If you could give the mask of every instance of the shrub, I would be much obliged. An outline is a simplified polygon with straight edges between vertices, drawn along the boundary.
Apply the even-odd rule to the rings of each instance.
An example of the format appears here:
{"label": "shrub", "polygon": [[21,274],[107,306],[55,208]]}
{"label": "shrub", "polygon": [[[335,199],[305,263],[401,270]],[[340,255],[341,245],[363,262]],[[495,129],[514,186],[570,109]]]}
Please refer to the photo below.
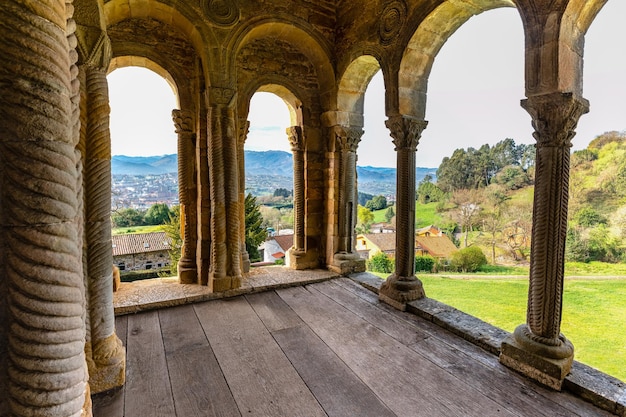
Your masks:
{"label": "shrub", "polygon": [[369,271],[383,273],[389,273],[393,272],[395,266],[393,260],[388,257],[385,253],[379,252],[370,258],[367,263],[367,268]]}
{"label": "shrub", "polygon": [[482,266],[488,263],[486,257],[480,248],[476,246],[469,246],[471,247],[464,248],[454,253],[451,260],[451,269],[461,272],[476,272]]}
{"label": "shrub", "polygon": [[415,259],[415,269],[416,273],[417,271],[432,272],[434,269],[435,264],[435,260],[432,256],[428,255],[423,255],[425,256],[416,256]]}

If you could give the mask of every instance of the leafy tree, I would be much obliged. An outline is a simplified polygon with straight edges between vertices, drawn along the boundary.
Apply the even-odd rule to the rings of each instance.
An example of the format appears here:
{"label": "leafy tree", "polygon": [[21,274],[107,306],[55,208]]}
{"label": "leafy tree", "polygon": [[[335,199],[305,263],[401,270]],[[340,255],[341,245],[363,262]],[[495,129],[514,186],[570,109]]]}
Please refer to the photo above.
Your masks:
{"label": "leafy tree", "polygon": [[465,241],[464,246],[468,247],[468,235],[470,230],[472,230],[477,221],[480,210],[480,204],[482,203],[483,197],[482,193],[475,189],[462,189],[454,192],[452,195],[451,201],[456,205],[456,215],[459,223],[465,233]]}
{"label": "leafy tree", "polygon": [[590,261],[590,257],[588,245],[586,240],[582,238],[580,231],[575,228],[568,228],[566,238],[565,260],[568,262],[584,262],[586,263]]}
{"label": "leafy tree", "polygon": [[364,206],[366,205],[367,201],[368,201],[374,198],[374,195],[365,193],[359,191],[358,194],[358,204]]}
{"label": "leafy tree", "polygon": [[181,256],[182,247],[183,243],[181,234],[180,213],[180,206],[173,206],[170,212],[168,220],[163,224],[162,229],[171,240],[171,244],[169,252],[170,260],[170,269],[172,274],[177,274],[177,266]]}
{"label": "leafy tree", "polygon": [[515,260],[526,257],[526,251],[529,249],[532,226],[532,202],[515,203],[507,207],[506,213],[507,223],[502,231],[502,235],[504,242],[509,249],[511,254]]}
{"label": "leafy tree", "polygon": [[392,206],[389,206],[385,212],[385,218],[387,223],[390,223],[395,214],[394,210]]}
{"label": "leafy tree", "polygon": [[462,272],[477,272],[482,266],[487,264],[487,260],[484,254],[480,248],[476,246],[469,246],[471,247],[464,248],[454,253],[451,259],[451,269]]}
{"label": "leafy tree", "polygon": [[579,225],[583,227],[588,227],[595,226],[599,224],[606,224],[607,222],[606,218],[599,213],[593,208],[588,206],[582,208],[574,214],[574,221]]}
{"label": "leafy tree", "polygon": [[531,183],[530,179],[525,171],[518,165],[510,165],[503,168],[496,174],[492,180],[492,183],[499,184],[503,185],[507,190],[514,190],[522,188],[530,184]]}
{"label": "leafy tree", "polygon": [[144,213],[136,209],[130,208],[125,208],[112,213],[111,218],[113,227],[126,227],[139,226],[144,224]]}
{"label": "leafy tree", "polygon": [[422,204],[426,204],[432,202],[439,202],[443,200],[445,196],[445,194],[437,185],[432,182],[432,176],[426,175],[419,184],[416,192],[418,201]]}
{"label": "leafy tree", "polygon": [[273,194],[274,197],[281,197],[288,198],[291,194],[292,193],[288,190],[284,188],[279,188],[275,190]]}
{"label": "leafy tree", "polygon": [[393,272],[395,266],[393,260],[388,257],[384,252],[379,252],[372,256],[367,262],[367,268],[369,271],[383,273],[389,273]]}
{"label": "leafy tree", "polygon": [[387,202],[386,198],[382,195],[378,195],[376,196],[375,196],[365,204],[365,207],[372,211],[380,210],[386,208],[387,206]]}
{"label": "leafy tree", "polygon": [[495,254],[498,241],[497,237],[502,231],[505,221],[504,214],[509,198],[500,187],[492,185],[486,189],[487,210],[483,214],[483,230],[490,235],[489,243],[491,247],[491,252],[492,264],[495,264]]}
{"label": "leafy tree", "polygon": [[167,204],[163,203],[155,203],[149,208],[144,217],[144,223],[148,225],[160,225],[165,224],[169,220],[170,216],[170,210]]}
{"label": "leafy tree", "polygon": [[370,225],[371,225],[374,219],[373,213],[367,208],[363,206],[359,205],[357,211],[358,224],[357,228],[360,232],[365,233],[369,232]]}
{"label": "leafy tree", "polygon": [[245,199],[245,245],[251,261],[260,261],[260,254],[257,247],[266,239],[267,235],[266,229],[263,226],[263,218],[256,202],[256,198],[249,193]]}

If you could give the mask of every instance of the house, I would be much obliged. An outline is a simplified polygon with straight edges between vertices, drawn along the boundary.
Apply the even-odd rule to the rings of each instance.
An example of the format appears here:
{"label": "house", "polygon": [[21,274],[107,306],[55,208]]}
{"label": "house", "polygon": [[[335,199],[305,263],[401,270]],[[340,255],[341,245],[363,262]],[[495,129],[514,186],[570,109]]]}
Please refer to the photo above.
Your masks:
{"label": "house", "polygon": [[382,222],[384,223],[376,223],[371,225],[370,228],[370,233],[395,233],[395,228],[392,224],[386,223]]}
{"label": "house", "polygon": [[380,252],[386,253],[389,257],[394,257],[396,248],[396,232],[391,233],[375,233],[361,234],[357,235],[356,244],[356,249],[362,259],[368,259]]}
{"label": "house", "polygon": [[113,263],[117,265],[121,272],[127,271],[150,270],[166,268],[170,265],[170,259],[169,252],[171,249],[171,239],[167,236],[165,232],[155,232],[151,233],[147,233],[116,235],[112,236],[112,241]]}
{"label": "house", "polygon": [[442,231],[438,227],[433,225],[429,225],[429,226],[424,227],[417,229],[416,228],[415,235],[418,236],[434,236],[439,237],[444,235]]}
{"label": "house", "polygon": [[442,234],[438,236],[428,235],[429,236],[420,235],[416,235],[415,239],[416,243],[415,245],[416,255],[429,255],[435,258],[442,259],[448,258],[459,249],[454,244],[445,234]]}
{"label": "house", "polygon": [[260,249],[263,253],[263,262],[270,262],[272,263],[280,259],[284,259],[285,255],[288,251],[293,245],[293,233],[288,235],[278,235],[271,237],[262,244]]}

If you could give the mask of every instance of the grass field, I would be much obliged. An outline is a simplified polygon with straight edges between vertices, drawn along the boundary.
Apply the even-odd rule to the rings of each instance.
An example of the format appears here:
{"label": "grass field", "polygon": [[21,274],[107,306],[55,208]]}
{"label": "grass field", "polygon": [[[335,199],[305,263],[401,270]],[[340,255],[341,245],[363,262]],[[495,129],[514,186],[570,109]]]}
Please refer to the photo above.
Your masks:
{"label": "grass field", "polygon": [[128,234],[139,233],[146,233],[159,232],[163,231],[162,225],[157,225],[153,226],[137,226],[118,228],[112,228],[112,235]]}
{"label": "grass field", "polygon": [[[626,279],[597,279],[566,279],[565,286],[561,332],[575,345],[575,359],[622,380],[626,382],[626,332],[622,329],[626,329]],[[517,325],[525,323],[528,283],[527,279],[508,279],[504,278],[488,279],[478,277],[469,279],[432,276],[425,274],[420,276],[428,297],[435,299],[481,319],[511,333]]]}

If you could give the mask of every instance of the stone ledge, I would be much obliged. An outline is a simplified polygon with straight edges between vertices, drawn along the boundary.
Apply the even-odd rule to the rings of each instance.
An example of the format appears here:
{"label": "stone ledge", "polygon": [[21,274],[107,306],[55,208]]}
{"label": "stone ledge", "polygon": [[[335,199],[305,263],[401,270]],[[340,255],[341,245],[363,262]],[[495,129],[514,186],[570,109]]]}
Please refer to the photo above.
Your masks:
{"label": "stone ledge", "polygon": [[[500,356],[501,343],[510,333],[484,322],[479,319],[433,299],[425,298],[407,303],[407,311],[434,323],[497,356]],[[602,409],[623,417],[626,417],[626,383],[579,362],[574,361],[571,371],[563,383],[563,389],[573,393]],[[351,279],[377,294],[383,282],[382,278],[366,272],[349,275]]]}

